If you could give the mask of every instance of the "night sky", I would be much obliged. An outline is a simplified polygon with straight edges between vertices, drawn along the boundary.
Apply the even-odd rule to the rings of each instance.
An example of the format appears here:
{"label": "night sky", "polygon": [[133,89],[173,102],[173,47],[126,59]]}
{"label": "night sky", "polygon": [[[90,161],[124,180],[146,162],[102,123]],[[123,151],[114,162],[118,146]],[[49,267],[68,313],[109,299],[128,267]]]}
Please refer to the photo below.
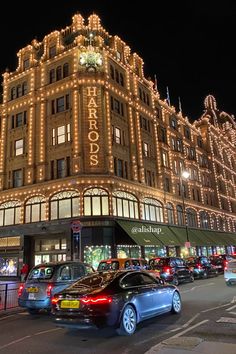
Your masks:
{"label": "night sky", "polygon": [[236,89],[236,53],[235,49],[236,15],[236,2],[232,0],[215,1],[207,0],[203,1],[199,0],[158,1],[152,0],[138,1],[118,0],[83,0],[77,1],[71,0],[25,1],[16,4],[9,1],[4,4],[4,8],[1,12],[0,26],[1,30],[1,52],[0,69],[3,73],[7,66],[12,72],[16,67],[16,52],[23,47],[31,43],[32,39],[36,37],[40,41],[49,33],[54,30],[59,30],[71,24],[71,18],[77,11],[86,18],[93,12],[100,16],[104,28],[112,35],[118,35],[135,51],[143,58],[145,65],[144,69],[146,77],[157,75],[158,88],[162,99],[166,98],[166,87],[169,87],[170,98],[173,105],[178,106],[178,95],[181,99],[183,112],[192,120],[197,119],[204,109],[203,104],[204,97],[210,93],[216,97],[219,109],[236,115],[236,101],[235,97]]}

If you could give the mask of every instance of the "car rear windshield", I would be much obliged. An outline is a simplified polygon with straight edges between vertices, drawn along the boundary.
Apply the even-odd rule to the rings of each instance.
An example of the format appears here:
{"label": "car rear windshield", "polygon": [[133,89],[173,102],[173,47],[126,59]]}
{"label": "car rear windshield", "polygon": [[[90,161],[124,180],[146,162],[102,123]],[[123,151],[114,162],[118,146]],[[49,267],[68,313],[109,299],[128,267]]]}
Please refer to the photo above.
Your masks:
{"label": "car rear windshield", "polygon": [[150,260],[150,264],[152,267],[155,266],[153,267],[158,266],[167,266],[169,263],[169,259],[167,258],[158,258]]}
{"label": "car rear windshield", "polygon": [[31,270],[27,279],[30,280],[36,279],[40,280],[44,280],[51,279],[55,270],[55,267],[51,266],[37,266],[39,267],[35,267]]}
{"label": "car rear windshield", "polygon": [[97,270],[100,271],[114,270],[118,270],[119,268],[119,262],[117,261],[108,261],[104,262],[100,262],[100,263]]}
{"label": "car rear windshield", "polygon": [[75,289],[80,288],[103,288],[107,286],[116,276],[116,273],[118,272],[106,272],[102,273],[95,273],[97,274],[87,276],[82,278],[73,284],[71,288]]}

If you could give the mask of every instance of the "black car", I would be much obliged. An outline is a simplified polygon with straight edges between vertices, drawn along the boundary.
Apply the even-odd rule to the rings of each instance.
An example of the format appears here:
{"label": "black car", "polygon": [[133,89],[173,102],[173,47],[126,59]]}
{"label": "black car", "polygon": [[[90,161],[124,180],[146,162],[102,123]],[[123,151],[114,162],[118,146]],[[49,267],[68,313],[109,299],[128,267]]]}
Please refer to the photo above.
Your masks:
{"label": "black car", "polygon": [[181,300],[179,292],[175,286],[165,284],[144,271],[124,270],[112,271],[97,272],[81,279],[63,291],[55,295],[52,300],[52,312],[57,326],[69,328],[97,328],[107,326],[115,327],[119,335],[130,335],[135,332],[137,323],[154,316],[167,312],[180,313],[181,309]]}
{"label": "black car", "polygon": [[223,273],[225,268],[229,261],[236,259],[236,255],[222,254],[218,255],[213,255],[209,257],[210,260],[213,265],[217,268],[218,272]]}
{"label": "black car", "polygon": [[160,278],[166,281],[166,282],[170,282],[177,286],[180,282],[186,282],[184,281],[192,282],[194,281],[194,277],[192,272],[191,270],[183,259],[178,257],[157,257],[149,260],[149,264],[151,268],[160,271]]}
{"label": "black car", "polygon": [[188,266],[192,271],[194,276],[194,278],[207,278],[211,276],[217,276],[218,274],[218,269],[212,264],[211,263],[208,257],[204,256],[197,256],[195,257],[188,257],[186,260],[186,262]]}

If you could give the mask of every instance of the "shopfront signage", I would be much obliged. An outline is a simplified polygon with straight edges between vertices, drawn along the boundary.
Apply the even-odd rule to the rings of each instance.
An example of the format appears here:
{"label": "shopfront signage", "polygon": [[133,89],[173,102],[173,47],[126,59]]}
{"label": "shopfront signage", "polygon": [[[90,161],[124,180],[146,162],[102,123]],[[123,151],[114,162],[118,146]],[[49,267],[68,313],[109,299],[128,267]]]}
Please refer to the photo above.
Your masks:
{"label": "shopfront signage", "polygon": [[100,138],[98,124],[98,114],[97,93],[97,87],[93,86],[89,86],[91,87],[87,87],[87,95],[88,99],[87,103],[88,115],[87,120],[88,118],[88,131],[89,151],[89,162],[90,166],[97,166],[99,162],[98,155],[100,148]]}

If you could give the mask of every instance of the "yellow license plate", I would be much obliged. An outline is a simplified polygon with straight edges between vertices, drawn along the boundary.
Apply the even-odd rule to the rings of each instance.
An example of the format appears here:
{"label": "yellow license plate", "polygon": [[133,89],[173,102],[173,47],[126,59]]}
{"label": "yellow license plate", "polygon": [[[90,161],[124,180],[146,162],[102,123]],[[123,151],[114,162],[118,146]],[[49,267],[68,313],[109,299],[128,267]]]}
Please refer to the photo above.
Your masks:
{"label": "yellow license plate", "polygon": [[30,287],[25,290],[29,293],[35,293],[39,291],[40,290],[36,287]]}
{"label": "yellow license plate", "polygon": [[67,308],[78,309],[80,305],[80,301],[76,300],[62,300],[60,304],[60,307],[63,308]]}

